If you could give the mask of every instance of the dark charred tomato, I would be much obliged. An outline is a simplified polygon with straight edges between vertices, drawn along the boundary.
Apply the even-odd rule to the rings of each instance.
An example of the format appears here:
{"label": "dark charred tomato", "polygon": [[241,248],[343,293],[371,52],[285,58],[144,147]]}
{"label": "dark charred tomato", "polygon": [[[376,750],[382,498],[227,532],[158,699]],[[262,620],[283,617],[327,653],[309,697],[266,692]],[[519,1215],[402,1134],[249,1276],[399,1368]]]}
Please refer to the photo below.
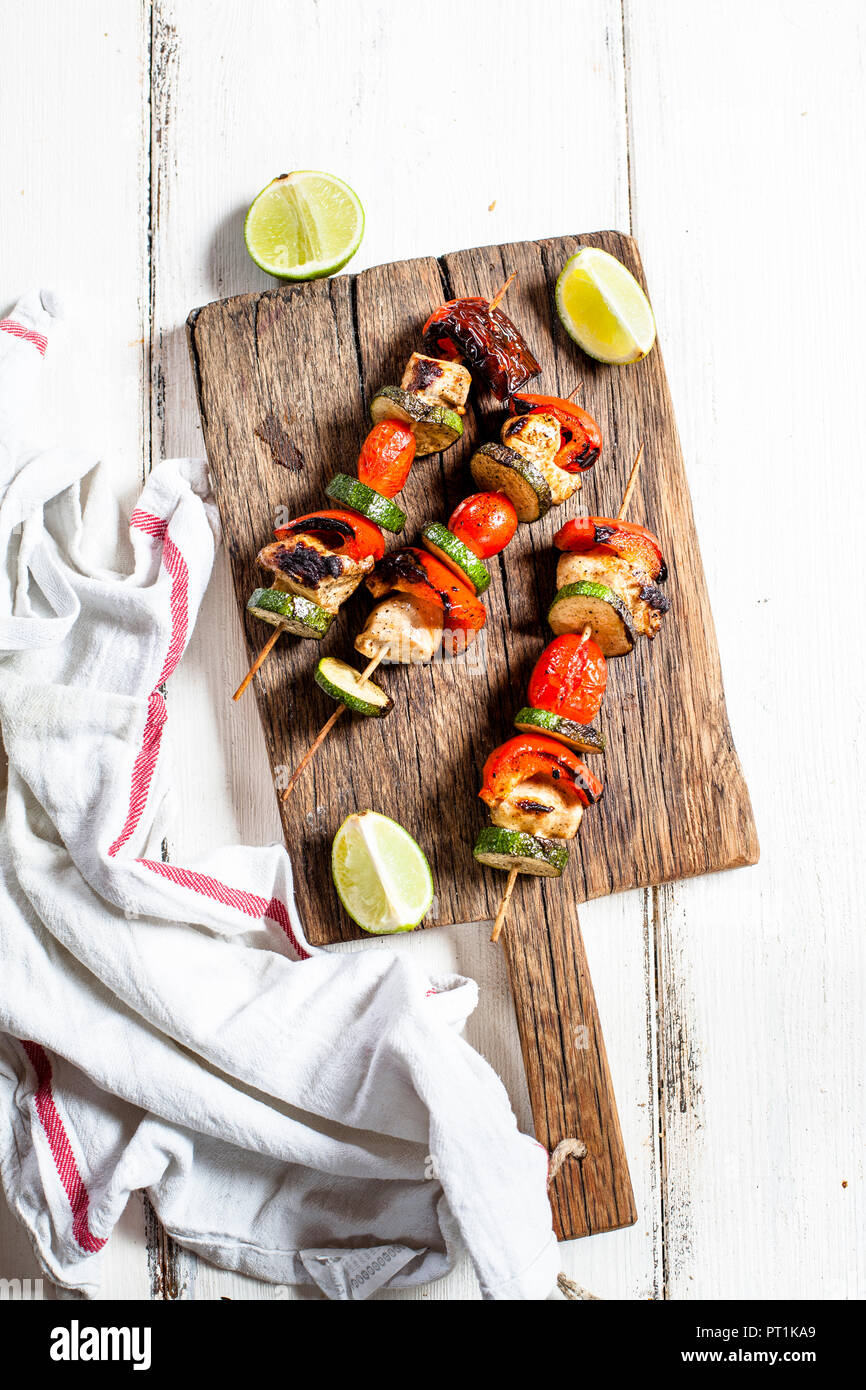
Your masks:
{"label": "dark charred tomato", "polygon": [[292,520],[287,526],[276,529],[274,533],[278,540],[283,540],[303,534],[314,536],[332,549],[355,560],[361,560],[369,556],[377,560],[384,554],[384,539],[379,526],[356,514],[337,509],[326,509],[305,515]]}
{"label": "dark charred tomato", "polygon": [[472,639],[470,635],[478,632],[486,624],[486,612],[483,605],[468,584],[460,580],[449,567],[427,552],[419,549],[409,548],[409,552],[423,568],[429,582],[441,597],[445,611],[444,629],[466,633],[466,645]]}
{"label": "dark charred tomato", "polygon": [[423,338],[425,350],[432,355],[463,361],[485,379],[494,395],[503,402],[541,372],[540,366],[514,323],[499,307],[492,308],[486,298],[468,297],[449,301],[437,308],[424,325]]}
{"label": "dark charred tomato", "polygon": [[383,420],[370,431],[361,449],[358,464],[358,476],[360,481],[386,497],[392,497],[401,491],[407,480],[415,455],[415,435],[407,425],[397,420]]}
{"label": "dark charred tomato", "polygon": [[558,786],[572,791],[585,807],[599,801],[603,791],[602,783],[591,773],[584,762],[574,753],[558,741],[541,735],[521,735],[507,741],[492,752],[484,765],[480,797],[489,805],[494,806],[502,802],[518,785],[535,777],[546,776]]}
{"label": "dark charred tomato", "polygon": [[554,463],[568,472],[583,472],[593,467],[600,456],[603,442],[600,428],[592,416],[570,401],[552,396],[521,393],[515,396],[512,402],[512,407],[516,415],[535,413],[552,413],[561,425],[561,446]]}
{"label": "dark charred tomato", "polygon": [[598,713],[606,689],[607,667],[604,655],[591,637],[584,642],[578,634],[564,634],[554,639],[544,651],[535,666],[528,687],[529,706],[560,715],[581,724],[591,724]]}
{"label": "dark charred tomato", "polygon": [[518,520],[514,506],[507,496],[500,492],[485,492],[471,495],[462,501],[451,515],[448,524],[449,530],[480,558],[487,558],[499,553],[509,544],[516,531]]}
{"label": "dark charred tomato", "polygon": [[595,517],[581,517],[568,522],[554,535],[554,544],[562,551],[582,553],[593,551],[603,554],[614,555],[644,569],[654,581],[662,582],[669,576],[658,539],[645,528],[613,518]]}

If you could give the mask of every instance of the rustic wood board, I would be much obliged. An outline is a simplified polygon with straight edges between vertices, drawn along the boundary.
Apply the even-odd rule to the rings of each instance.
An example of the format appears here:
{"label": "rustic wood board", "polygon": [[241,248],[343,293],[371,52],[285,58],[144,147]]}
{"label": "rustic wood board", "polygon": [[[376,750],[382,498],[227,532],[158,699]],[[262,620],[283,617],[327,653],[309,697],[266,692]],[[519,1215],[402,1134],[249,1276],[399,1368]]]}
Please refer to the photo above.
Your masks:
{"label": "rustic wood board", "polygon": [[[557,272],[579,244],[603,245],[644,279],[635,242],[617,232],[490,247],[377,267],[359,274],[220,301],[192,313],[189,325],[205,438],[251,656],[261,647],[268,631],[243,608],[249,594],[262,580],[254,555],[270,536],[279,506],[294,514],[322,505],[324,484],[335,471],[352,472],[368,425],[367,404],[377,386],[398,380],[429,310],[451,294],[490,293],[513,269],[519,273],[507,304],[543,365],[536,389],[565,395],[581,380],[580,400],[602,425],[606,448],[579,495],[533,526],[524,526],[502,557],[487,596],[488,626],[477,652],[421,669],[388,668],[382,678],[397,706],[388,721],[343,720],[282,812],[286,840],[304,871],[297,881],[299,907],[311,940],[319,944],[356,935],[332,888],[328,852],[333,831],[350,810],[371,806],[398,819],[418,838],[431,859],[438,894],[428,925],[482,920],[493,915],[502,886],[501,874],[476,867],[470,849],[486,814],[477,797],[480,769],[489,750],[508,735],[534,662],[550,635],[543,617],[554,587],[553,533],[569,515],[615,513],[638,444],[647,450],[629,515],[657,532],[669,559],[672,611],[654,645],[641,640],[630,658],[612,662],[602,718],[608,741],[605,799],[585,819],[564,881],[520,884],[526,911],[560,913],[565,903],[755,862],[759,852],[750,802],[731,737],[711,616],[680,448],[660,348],[628,369],[599,366],[584,356],[560,328],[551,294]],[[254,685],[273,769],[294,766],[334,706],[310,678],[323,650],[355,660],[351,642],[367,602],[362,596],[346,606],[323,643],[281,640]],[[445,454],[418,462],[402,498],[411,522],[396,544],[409,542],[426,519],[446,517],[472,485],[465,462],[476,443],[494,436],[503,415],[497,402],[473,395],[464,440]]]}
{"label": "rustic wood board", "polygon": [[[580,900],[755,861],[758,851],[751,809],[728,726],[715,640],[684,470],[660,350],[630,369],[601,368],[582,356],[559,327],[551,298],[557,272],[579,243],[605,246],[643,276],[633,240],[607,231],[586,237],[512,244],[381,266],[351,277],[235,298],[192,313],[189,338],[205,437],[251,658],[267,638],[262,625],[245,613],[246,598],[261,580],[254,561],[282,506],[293,515],[322,505],[323,486],[335,471],[352,472],[368,423],[366,404],[377,386],[398,380],[429,310],[450,295],[492,292],[513,269],[520,277],[507,306],[533,345],[543,370],[537,389],[565,395],[581,380],[580,397],[605,431],[605,452],[579,496],[534,526],[523,526],[498,563],[498,579],[485,596],[489,623],[477,645],[461,658],[420,668],[389,668],[384,678],[396,707],[387,721],[342,720],[281,814],[296,866],[298,903],[311,940],[323,944],[358,934],[339,906],[328,869],[331,837],[346,813],[369,806],[395,817],[416,835],[431,859],[438,892],[427,925],[487,919],[495,912],[504,877],[476,866],[470,850],[484,815],[476,793],[486,752],[509,735],[533,664],[550,635],[543,617],[554,588],[553,532],[568,514],[615,512],[640,440],[648,451],[630,513],[658,532],[672,566],[672,614],[655,644],[641,643],[630,659],[612,663],[605,707],[607,796],[584,821],[566,879],[521,879],[504,941],[537,1137],[550,1151],[566,1136],[584,1140],[586,1156],[563,1167],[550,1191],[555,1230],[562,1239],[618,1228],[636,1221],[636,1209],[577,911]],[[275,777],[296,764],[333,707],[311,679],[322,648],[356,660],[351,644],[364,598],[347,605],[323,644],[283,640],[255,680],[259,709]],[[504,414],[495,399],[482,397],[471,403],[463,441],[444,455],[418,462],[402,497],[411,523],[396,545],[411,539],[427,518],[445,517],[473,485],[465,464],[476,443],[493,436]]]}

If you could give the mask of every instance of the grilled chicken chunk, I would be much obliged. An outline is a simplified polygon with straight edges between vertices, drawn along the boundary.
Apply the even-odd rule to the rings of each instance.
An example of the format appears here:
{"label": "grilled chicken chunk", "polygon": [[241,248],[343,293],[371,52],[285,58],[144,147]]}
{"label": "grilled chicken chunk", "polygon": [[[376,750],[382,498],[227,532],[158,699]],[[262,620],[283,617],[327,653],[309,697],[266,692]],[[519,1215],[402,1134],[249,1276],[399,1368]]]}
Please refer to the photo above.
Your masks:
{"label": "grilled chicken chunk", "polygon": [[560,448],[561,432],[560,426],[554,415],[546,411],[508,418],[502,426],[501,441],[537,467],[550,487],[553,502],[559,505],[582,487],[579,473],[570,473],[558,467],[554,460]]}
{"label": "grilled chicken chunk", "polygon": [[605,585],[620,597],[631,612],[636,629],[651,640],[660,629],[662,614],[670,606],[648,574],[629,562],[613,556],[572,553],[564,553],[558,561],[556,579],[558,590],[568,584],[586,581]]}
{"label": "grilled chicken chunk", "polygon": [[374,560],[372,555],[358,561],[338,553],[316,537],[302,533],[284,541],[275,541],[264,547],[257,556],[257,563],[275,575],[274,586],[303,596],[312,600],[328,611],[336,613],[344,601],[350,597],[366,574],[373,568]]}
{"label": "grilled chicken chunk", "polygon": [[490,816],[492,823],[503,828],[551,838],[570,839],[576,837],[585,808],[574,793],[554,784],[547,777],[535,777],[517,785],[506,798],[491,809]]}
{"label": "grilled chicken chunk", "polygon": [[446,406],[462,416],[471,383],[471,373],[462,365],[413,352],[409,359],[400,384],[402,389],[432,404]]}
{"label": "grilled chicken chunk", "polygon": [[425,603],[411,594],[395,593],[376,605],[371,612],[363,629],[355,639],[355,649],[369,659],[385,648],[385,659],[404,664],[417,664],[431,661],[443,639],[442,610]]}

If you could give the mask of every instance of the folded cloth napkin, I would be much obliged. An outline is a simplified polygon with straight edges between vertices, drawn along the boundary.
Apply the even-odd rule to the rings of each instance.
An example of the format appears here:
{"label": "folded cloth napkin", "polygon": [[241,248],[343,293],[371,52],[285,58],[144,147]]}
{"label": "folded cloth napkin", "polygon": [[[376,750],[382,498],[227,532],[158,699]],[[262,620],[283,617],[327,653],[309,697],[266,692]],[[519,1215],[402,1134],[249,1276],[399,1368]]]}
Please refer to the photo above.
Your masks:
{"label": "folded cloth napkin", "polygon": [[556,1284],[557,1256],[546,1192],[547,1153],[519,1132],[501,1082],[459,1034],[478,997],[474,982],[457,976],[431,981],[379,941],[347,955],[309,946],[294,905],[290,859],[282,846],[224,848],[183,867],[159,855],[168,773],[159,749],[168,710],[162,689],[184,652],[211,570],[218,524],[202,461],[172,461],[155,468],[128,523],[120,528],[102,467],[80,452],[36,449],[26,438],[34,389],[57,309],[45,292],[28,295],[0,325],[0,586],[0,723],[9,763],[5,823],[0,834],[0,1170],[8,1203],[24,1224],[46,1272],[62,1286],[93,1293],[99,1286],[101,1252],[132,1190],[144,1188],[171,1236],[217,1265],[279,1283],[317,1285],[332,1299],[362,1299],[378,1288],[414,1285],[443,1276],[467,1248],[486,1299],[544,1298]]}

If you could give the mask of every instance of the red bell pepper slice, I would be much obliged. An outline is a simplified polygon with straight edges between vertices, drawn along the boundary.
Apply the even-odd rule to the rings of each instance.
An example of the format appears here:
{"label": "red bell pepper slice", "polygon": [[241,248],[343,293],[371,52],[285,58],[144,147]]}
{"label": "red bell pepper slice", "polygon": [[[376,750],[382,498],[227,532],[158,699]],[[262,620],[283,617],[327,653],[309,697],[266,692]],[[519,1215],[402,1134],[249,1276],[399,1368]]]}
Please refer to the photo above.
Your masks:
{"label": "red bell pepper slice", "polygon": [[607,662],[597,644],[590,638],[585,641],[577,634],[568,633],[555,638],[545,649],[535,666],[528,686],[528,699],[531,707],[557,714],[581,724],[590,725],[597,715],[604,696],[607,678]]}
{"label": "red bell pepper slice", "polygon": [[484,378],[495,396],[502,402],[540,373],[541,368],[521,334],[509,317],[498,307],[492,308],[488,300],[475,296],[448,301],[433,312],[424,325],[423,338],[425,349],[433,354],[461,359]]}
{"label": "red bell pepper slice", "polygon": [[494,806],[504,801],[517,785],[534,777],[544,776],[573,792],[585,807],[599,801],[603,791],[602,783],[590,772],[585,763],[564,745],[556,740],[540,735],[521,735],[507,741],[492,752],[485,763],[482,775],[482,786],[479,796],[489,805]]}
{"label": "red bell pepper slice", "polygon": [[276,539],[285,540],[303,534],[314,535],[337,552],[359,562],[371,555],[376,561],[384,555],[384,538],[380,529],[376,524],[357,514],[339,509],[323,509],[294,519],[287,526],[279,528],[274,532]]}
{"label": "red bell pepper slice", "polygon": [[554,536],[554,544],[562,551],[582,553],[591,552],[611,554],[644,568],[654,581],[662,582],[669,576],[658,539],[643,527],[614,518],[596,517],[580,517],[567,522]]}
{"label": "red bell pepper slice", "polygon": [[414,556],[425,571],[428,581],[439,595],[442,601],[445,615],[444,626],[447,630],[464,632],[467,636],[467,641],[472,640],[469,635],[477,633],[486,624],[486,609],[468,584],[459,579],[451,569],[426,551],[408,547],[409,553]]}

